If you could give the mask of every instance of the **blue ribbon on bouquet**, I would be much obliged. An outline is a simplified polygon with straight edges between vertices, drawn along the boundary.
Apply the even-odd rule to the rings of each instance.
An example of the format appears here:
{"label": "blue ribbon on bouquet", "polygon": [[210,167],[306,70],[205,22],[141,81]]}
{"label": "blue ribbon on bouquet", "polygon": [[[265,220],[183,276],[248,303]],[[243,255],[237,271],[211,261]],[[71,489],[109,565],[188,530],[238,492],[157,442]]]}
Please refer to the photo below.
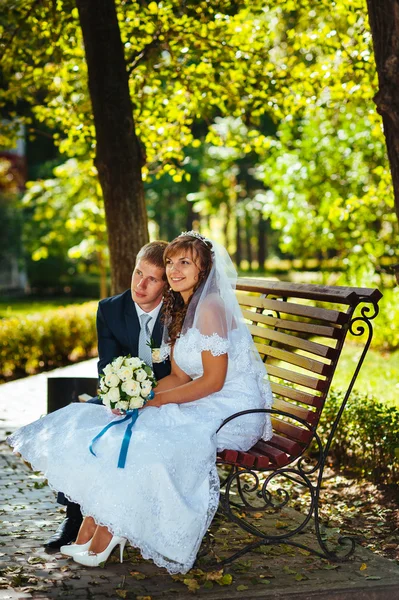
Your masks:
{"label": "blue ribbon on bouquet", "polygon": [[124,468],[125,466],[127,455],[128,450],[132,433],[132,428],[138,417],[139,412],[137,408],[126,412],[126,416],[122,419],[113,421],[101,430],[100,433],[95,436],[91,442],[89,449],[92,455],[96,457],[96,455],[93,449],[95,442],[99,439],[113,426],[121,424],[130,420],[130,423],[127,425],[122,442],[117,466],[119,468]]}

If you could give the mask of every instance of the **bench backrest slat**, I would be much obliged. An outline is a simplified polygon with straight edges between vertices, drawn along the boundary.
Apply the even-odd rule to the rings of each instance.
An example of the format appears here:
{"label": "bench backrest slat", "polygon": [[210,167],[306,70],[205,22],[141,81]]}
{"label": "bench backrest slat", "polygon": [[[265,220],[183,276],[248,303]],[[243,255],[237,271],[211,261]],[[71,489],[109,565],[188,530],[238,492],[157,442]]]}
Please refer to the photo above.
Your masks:
{"label": "bench backrest slat", "polygon": [[287,351],[274,346],[267,346],[267,345],[255,342],[255,344],[259,352],[262,357],[268,357],[278,359],[288,363],[288,364],[292,364],[318,374],[328,376],[331,370],[330,363],[324,363],[296,353]]}
{"label": "bench backrest slat", "polygon": [[285,319],[281,319],[246,309],[242,309],[242,313],[245,319],[252,322],[255,325],[259,323],[286,330],[300,332],[305,332],[311,335],[319,335],[334,338],[339,335],[340,329],[324,325],[318,325],[308,322],[303,322]]}
{"label": "bench backrest slat", "polygon": [[347,322],[349,317],[345,312],[329,309],[315,307],[304,304],[296,304],[289,302],[284,302],[284,306],[282,300],[271,299],[263,296],[250,296],[237,292],[238,302],[243,306],[252,306],[263,310],[268,309],[277,313],[282,312],[292,315],[310,318],[337,324],[343,324]]}
{"label": "bench backrest slat", "polygon": [[322,408],[323,404],[323,397],[316,395],[312,395],[303,391],[301,391],[292,387],[288,387],[272,381],[271,383],[272,391],[285,399],[289,399],[297,401],[307,405],[312,406],[318,409]]}
{"label": "bench backrest slat", "polygon": [[268,374],[293,383],[296,383],[305,387],[319,391],[324,391],[329,383],[324,379],[320,379],[294,371],[282,368],[273,364],[269,363],[267,367]]}
{"label": "bench backrest slat", "polygon": [[289,346],[306,351],[320,357],[329,358],[333,358],[335,354],[334,348],[320,343],[316,343],[300,337],[289,334],[282,333],[266,327],[262,327],[254,325],[248,325],[249,330],[254,338],[259,338],[264,340],[275,341],[284,346]]}

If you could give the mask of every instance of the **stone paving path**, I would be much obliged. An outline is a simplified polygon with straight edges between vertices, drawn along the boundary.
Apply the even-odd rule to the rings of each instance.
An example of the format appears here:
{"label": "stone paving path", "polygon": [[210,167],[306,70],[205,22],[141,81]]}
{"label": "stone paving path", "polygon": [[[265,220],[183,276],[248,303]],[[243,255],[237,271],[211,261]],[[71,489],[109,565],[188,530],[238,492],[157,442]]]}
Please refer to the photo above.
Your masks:
{"label": "stone paving path", "polygon": [[[1,476],[0,499],[0,600],[30,598],[53,599],[57,598],[88,599],[122,598],[148,600],[161,598],[185,600],[200,596],[208,600],[241,599],[283,599],[370,600],[399,600],[399,568],[396,563],[380,557],[360,547],[356,551],[354,560],[343,565],[330,563],[288,547],[264,547],[262,551],[248,555],[221,573],[208,573],[195,570],[184,576],[172,577],[166,572],[140,557],[137,551],[130,548],[126,551],[124,563],[120,565],[115,555],[103,568],[87,569],[58,553],[48,555],[42,545],[63,518],[62,509],[56,504],[53,492],[48,487],[40,474],[34,473],[20,459],[13,455],[4,441],[5,434],[22,424],[38,417],[46,411],[46,375],[39,375],[0,386],[0,472]],[[234,531],[222,521],[217,520],[212,530],[221,553],[229,545]],[[90,361],[57,371],[60,376],[95,376],[95,361]],[[311,543],[314,534],[310,531],[300,539]],[[297,514],[293,511],[285,515],[287,521],[296,520]],[[16,410],[19,404],[24,397],[24,409]]]}

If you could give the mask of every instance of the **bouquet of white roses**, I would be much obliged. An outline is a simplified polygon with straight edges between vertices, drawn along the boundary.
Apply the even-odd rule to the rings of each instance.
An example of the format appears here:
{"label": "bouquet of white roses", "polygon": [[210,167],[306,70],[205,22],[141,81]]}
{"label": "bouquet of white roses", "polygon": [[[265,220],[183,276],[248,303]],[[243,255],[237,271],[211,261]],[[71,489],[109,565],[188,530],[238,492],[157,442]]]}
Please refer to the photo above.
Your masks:
{"label": "bouquet of white roses", "polygon": [[141,408],[145,403],[152,390],[157,384],[152,369],[148,366],[139,358],[127,356],[122,356],[115,359],[103,369],[104,373],[100,377],[100,390],[99,395],[104,405],[111,409],[119,409],[123,411],[131,410]]}

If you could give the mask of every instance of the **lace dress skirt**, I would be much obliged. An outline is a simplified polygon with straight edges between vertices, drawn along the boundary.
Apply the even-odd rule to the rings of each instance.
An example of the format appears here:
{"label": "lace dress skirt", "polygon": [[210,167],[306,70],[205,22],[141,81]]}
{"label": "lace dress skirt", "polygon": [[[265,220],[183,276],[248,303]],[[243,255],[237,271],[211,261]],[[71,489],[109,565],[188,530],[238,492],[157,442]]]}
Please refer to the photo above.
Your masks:
{"label": "lace dress skirt", "polygon": [[89,447],[94,437],[111,421],[123,419],[115,416],[105,407],[89,404],[72,404],[23,427],[8,438],[10,445],[30,463],[34,469],[43,472],[52,488],[65,494],[67,498],[81,505],[82,513],[93,516],[97,523],[105,525],[116,535],[126,537],[133,546],[139,548],[144,558],[149,558],[172,573],[185,573],[192,567],[203,537],[217,509],[219,497],[219,481],[215,466],[217,449],[227,448],[245,450],[249,448],[261,437],[265,423],[265,415],[252,415],[233,421],[216,433],[223,420],[238,410],[265,407],[256,380],[244,376],[234,377],[231,373],[221,391],[196,401],[183,404],[168,404],[159,408],[149,407],[142,409],[132,431],[125,467],[117,468],[118,459],[126,424],[121,423],[110,428],[94,445],[95,457],[90,453]]}

